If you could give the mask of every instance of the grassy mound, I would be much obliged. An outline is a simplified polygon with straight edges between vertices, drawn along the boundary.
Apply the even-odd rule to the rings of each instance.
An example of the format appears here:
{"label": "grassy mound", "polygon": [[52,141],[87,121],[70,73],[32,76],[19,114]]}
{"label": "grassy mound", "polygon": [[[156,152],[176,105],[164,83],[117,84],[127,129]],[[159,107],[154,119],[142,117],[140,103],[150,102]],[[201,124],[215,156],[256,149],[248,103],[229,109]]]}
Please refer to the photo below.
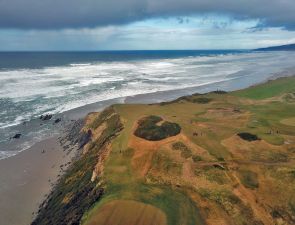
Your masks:
{"label": "grassy mound", "polygon": [[238,133],[237,135],[244,140],[252,142],[251,141],[261,140],[257,135],[245,132],[241,132],[243,133]]}
{"label": "grassy mound", "polygon": [[163,120],[161,119],[163,118],[156,116],[149,116],[142,119],[138,122],[138,127],[135,132],[134,134],[138,137],[151,141],[155,141],[162,140],[166,138],[174,136],[180,133],[181,129],[181,128],[177,123],[173,123],[165,121],[160,125],[156,125]]}

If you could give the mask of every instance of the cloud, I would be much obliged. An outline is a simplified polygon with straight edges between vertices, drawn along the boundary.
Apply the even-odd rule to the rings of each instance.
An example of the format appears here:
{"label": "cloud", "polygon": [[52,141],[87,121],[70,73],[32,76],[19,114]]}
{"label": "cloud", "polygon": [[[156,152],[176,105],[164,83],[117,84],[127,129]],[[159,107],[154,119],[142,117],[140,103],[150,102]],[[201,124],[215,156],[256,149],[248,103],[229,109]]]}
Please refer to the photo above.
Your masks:
{"label": "cloud", "polygon": [[[178,17],[165,19],[161,18],[142,21],[120,26],[110,26],[91,28],[83,28],[52,30],[24,30],[0,29],[0,51],[8,51],[12,50],[23,51],[56,51],[111,50],[148,50],[161,49],[165,50],[178,49],[251,49],[270,46],[274,44],[286,44],[295,42],[295,32],[280,28],[256,29],[251,29],[258,26],[257,21],[232,21],[225,17],[208,17],[204,18],[198,17],[183,17],[182,21],[189,21],[180,25]],[[223,27],[217,30],[216,27]]]}
{"label": "cloud", "polygon": [[249,19],[259,19],[267,26],[273,26],[284,27],[287,29],[295,29],[295,0],[201,0],[105,0],[0,0],[0,28],[40,29],[52,29],[94,27],[125,24],[150,18],[176,16],[208,14],[212,13],[224,15],[229,15],[238,20]]}

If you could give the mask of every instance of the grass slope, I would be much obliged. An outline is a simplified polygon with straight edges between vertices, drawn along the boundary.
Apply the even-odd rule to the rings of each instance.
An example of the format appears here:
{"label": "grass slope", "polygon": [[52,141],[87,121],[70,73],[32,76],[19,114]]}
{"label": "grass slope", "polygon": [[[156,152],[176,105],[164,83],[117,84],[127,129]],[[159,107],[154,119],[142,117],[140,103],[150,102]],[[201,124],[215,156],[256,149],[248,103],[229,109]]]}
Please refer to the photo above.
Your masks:
{"label": "grass slope", "polygon": [[247,98],[259,100],[269,98],[280,95],[284,93],[293,92],[294,94],[295,90],[295,78],[293,77],[289,77],[287,78],[281,78],[276,80],[268,81],[267,83],[248,88],[240,91],[234,92],[233,94],[240,97],[245,97]]}

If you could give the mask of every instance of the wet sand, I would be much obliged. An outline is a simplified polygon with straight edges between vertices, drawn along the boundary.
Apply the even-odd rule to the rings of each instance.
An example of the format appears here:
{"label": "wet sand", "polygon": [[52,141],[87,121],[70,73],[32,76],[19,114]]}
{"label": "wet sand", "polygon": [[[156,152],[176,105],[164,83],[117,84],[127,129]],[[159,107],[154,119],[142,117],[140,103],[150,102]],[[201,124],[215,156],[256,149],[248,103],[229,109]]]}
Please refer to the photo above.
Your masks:
{"label": "wet sand", "polygon": [[50,191],[53,183],[57,180],[59,174],[61,174],[61,170],[60,166],[66,164],[71,161],[72,156],[76,153],[73,150],[68,156],[59,143],[57,136],[36,144],[29,149],[13,157],[1,160],[0,161],[0,218],[0,225],[27,225],[31,223],[34,216],[33,212],[37,212],[39,205]]}

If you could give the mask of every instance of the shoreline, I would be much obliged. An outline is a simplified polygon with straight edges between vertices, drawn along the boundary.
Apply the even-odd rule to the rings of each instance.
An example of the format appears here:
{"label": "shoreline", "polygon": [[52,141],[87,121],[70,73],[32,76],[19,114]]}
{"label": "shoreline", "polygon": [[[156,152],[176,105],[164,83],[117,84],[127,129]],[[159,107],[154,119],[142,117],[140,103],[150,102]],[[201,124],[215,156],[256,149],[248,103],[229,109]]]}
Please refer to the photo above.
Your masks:
{"label": "shoreline", "polygon": [[[89,113],[100,111],[113,104],[147,104],[158,103],[167,101],[171,101],[180,97],[197,93],[204,93],[217,90],[234,91],[239,90],[260,84],[276,78],[291,76],[295,74],[295,68],[289,68],[289,70],[278,74],[266,74],[262,75],[258,78],[248,77],[239,77],[228,80],[186,88],[183,88],[165,91],[161,91],[118,98],[92,103],[60,113],[54,114],[52,120],[47,121],[48,125],[52,127],[50,129],[42,134],[41,140],[36,141],[32,141],[32,139],[26,139],[26,137],[4,144],[2,143],[0,146],[2,149],[18,147],[18,143],[29,143],[29,148],[25,147],[15,154],[14,153],[6,157],[0,158],[0,163],[2,159],[14,157],[22,152],[27,150],[39,141],[45,140],[49,131],[50,135],[59,135],[63,133],[63,127],[75,120],[82,119]],[[43,122],[37,119],[33,119],[24,123],[27,125],[19,124],[16,129],[21,133],[24,129],[24,136],[25,136],[27,131],[33,131],[38,128],[39,124]],[[62,118],[61,124],[53,125],[51,124],[55,118]],[[10,153],[10,150],[4,152]]]}
{"label": "shoreline", "polygon": [[[37,212],[39,206],[50,192],[55,183],[62,174],[61,168],[64,172],[65,165],[69,165],[76,153],[74,149],[70,154],[66,154],[65,150],[60,142],[58,137],[65,131],[61,131],[60,134],[41,141],[35,144],[31,147],[13,156],[0,160],[0,195],[3,196],[0,201],[0,206],[1,218],[0,225],[27,225],[31,223],[35,215],[33,212]],[[88,113],[101,110],[107,106],[105,103],[115,104],[119,101],[124,104],[141,103],[141,104],[156,103],[172,100],[182,96],[194,93],[195,88],[191,89],[183,89],[181,93],[177,90],[165,92],[160,92],[142,95],[131,96],[124,99],[115,99],[108,101],[91,104],[64,113],[68,120],[76,120],[85,117]],[[241,84],[245,88],[258,85],[277,78],[284,77],[294,76],[294,73],[282,75],[274,75],[263,81],[257,82],[253,85]],[[216,85],[203,86],[202,90],[206,92],[216,90]],[[226,82],[221,82],[218,87],[224,87],[229,86]],[[244,88],[238,88],[234,90],[239,90]],[[238,86],[231,86],[233,89]],[[155,99],[159,100],[157,102],[153,101]]]}

